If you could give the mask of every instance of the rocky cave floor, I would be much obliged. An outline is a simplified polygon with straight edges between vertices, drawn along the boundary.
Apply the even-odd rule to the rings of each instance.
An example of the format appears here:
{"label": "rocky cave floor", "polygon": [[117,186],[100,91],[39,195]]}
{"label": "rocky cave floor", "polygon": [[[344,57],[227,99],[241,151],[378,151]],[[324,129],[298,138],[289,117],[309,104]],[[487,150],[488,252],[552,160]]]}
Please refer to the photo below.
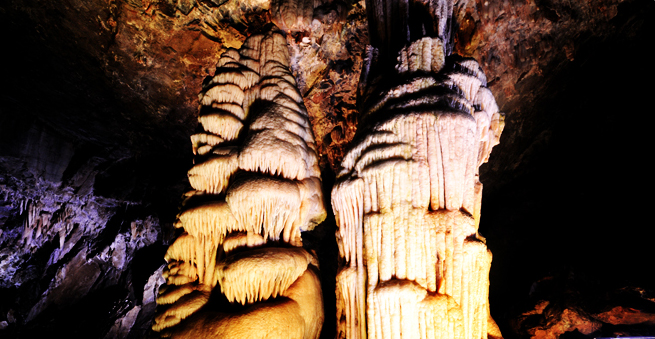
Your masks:
{"label": "rocky cave floor", "polygon": [[[190,188],[185,175],[192,163],[189,135],[197,128],[197,92],[225,47],[238,47],[245,37],[268,20],[267,1],[161,0],[50,1],[8,0],[0,4],[0,24],[3,66],[0,98],[0,338],[31,338],[52,334],[74,338],[142,338],[148,333],[166,247],[175,236],[174,224],[181,195]],[[655,335],[655,281],[652,276],[653,228],[649,221],[652,188],[647,155],[651,154],[653,71],[651,47],[655,30],[655,3],[651,0],[541,0],[509,1],[463,1],[459,13],[455,52],[479,59],[506,120],[505,131],[480,175],[485,186],[480,230],[493,254],[490,292],[491,312],[506,338],[538,338]],[[323,1],[315,10],[311,30],[288,35],[296,75],[310,115],[321,158],[324,190],[328,195],[337,166],[357,128],[356,88],[367,38],[364,2]],[[326,315],[322,338],[334,338],[334,282],[337,255],[334,218],[331,214],[320,227],[303,235],[305,246],[316,251],[320,258]]]}

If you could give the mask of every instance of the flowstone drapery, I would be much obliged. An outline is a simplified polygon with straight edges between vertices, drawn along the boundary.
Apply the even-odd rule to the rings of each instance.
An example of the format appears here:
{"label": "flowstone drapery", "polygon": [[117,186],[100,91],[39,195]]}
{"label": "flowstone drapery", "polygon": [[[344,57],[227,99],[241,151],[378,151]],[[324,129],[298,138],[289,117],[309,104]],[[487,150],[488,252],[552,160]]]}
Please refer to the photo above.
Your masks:
{"label": "flowstone drapery", "polygon": [[227,49],[218,62],[215,75],[205,81],[200,98],[200,123],[205,131],[191,136],[196,165],[188,172],[190,184],[195,189],[186,196],[177,226],[184,231],[167,250],[166,286],[161,287],[153,330],[164,336],[186,338],[318,338],[323,320],[323,306],[316,257],[302,248],[300,232],[311,229],[326,217],[315,145],[305,108],[294,78],[289,70],[289,57],[286,40],[282,32],[271,25],[263,33],[250,36],[240,49]]}
{"label": "flowstone drapery", "polygon": [[[476,60],[447,55],[450,49],[452,3],[448,1],[415,2],[391,1],[368,1],[369,27],[373,46],[369,48],[367,65],[363,72],[360,92],[361,118],[359,137],[345,157],[332,192],[332,204],[337,220],[337,237],[342,265],[336,279],[338,338],[460,338],[473,339],[502,336],[489,314],[488,291],[491,255],[478,231],[482,185],[479,181],[478,168],[487,160],[493,146],[497,144],[503,128],[503,120],[490,90],[486,88],[486,78]],[[431,14],[417,17],[420,12],[412,9],[423,8]]]}

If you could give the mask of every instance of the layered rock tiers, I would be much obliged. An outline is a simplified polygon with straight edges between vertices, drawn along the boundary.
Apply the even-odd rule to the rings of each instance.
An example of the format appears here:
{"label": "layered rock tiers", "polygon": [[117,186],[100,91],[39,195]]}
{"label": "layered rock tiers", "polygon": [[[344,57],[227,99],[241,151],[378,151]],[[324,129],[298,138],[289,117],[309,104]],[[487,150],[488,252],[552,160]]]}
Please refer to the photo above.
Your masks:
{"label": "layered rock tiers", "polygon": [[425,37],[403,47],[399,52],[394,72],[385,71],[376,48],[370,46],[362,86],[362,124],[366,127],[344,159],[332,195],[332,204],[337,220],[337,240],[343,265],[337,277],[338,338],[477,338],[500,337],[500,332],[489,314],[488,292],[491,255],[478,231],[482,187],[477,170],[497,143],[504,124],[492,94],[486,87],[486,79],[476,60],[446,55],[442,39]]}
{"label": "layered rock tiers", "polygon": [[265,334],[281,338],[318,338],[323,320],[322,294],[316,270],[318,265],[315,256],[303,249],[300,232],[314,228],[325,216],[315,144],[303,102],[289,68],[289,56],[285,34],[270,24],[261,33],[250,36],[239,50],[229,49],[221,56],[214,75],[207,78],[199,95],[200,109],[199,121],[204,131],[191,136],[196,165],[189,170],[189,180],[195,190],[187,194],[177,226],[184,231],[169,248],[166,255],[168,265],[164,273],[167,282],[158,299],[160,308],[152,329],[166,336],[183,338],[202,337],[230,338],[259,337]]}

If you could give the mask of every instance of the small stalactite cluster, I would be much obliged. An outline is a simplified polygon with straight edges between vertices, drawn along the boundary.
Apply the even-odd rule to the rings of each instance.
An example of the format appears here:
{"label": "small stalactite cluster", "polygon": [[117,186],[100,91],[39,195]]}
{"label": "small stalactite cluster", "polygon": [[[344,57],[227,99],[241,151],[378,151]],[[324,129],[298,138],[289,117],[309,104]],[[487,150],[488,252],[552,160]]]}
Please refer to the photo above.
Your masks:
{"label": "small stalactite cluster", "polygon": [[[488,295],[491,254],[478,230],[482,185],[479,180],[479,166],[487,160],[493,146],[497,144],[504,125],[493,95],[486,86],[486,77],[476,61],[448,54],[443,34],[415,39],[396,51],[397,58],[394,65],[374,46],[369,47],[360,90],[361,129],[352,148],[345,156],[332,193],[332,203],[337,222],[337,237],[342,265],[336,279],[338,338],[458,338],[475,339],[502,336],[489,313]],[[394,42],[386,42],[383,47],[393,46]]]}
{"label": "small stalactite cluster", "polygon": [[60,253],[64,248],[66,238],[71,232],[74,226],[71,220],[75,215],[74,208],[65,204],[59,205],[55,212],[50,212],[45,209],[46,205],[38,201],[26,200],[20,202],[20,208],[21,214],[25,214],[24,226],[21,238],[23,250],[32,252],[43,246],[43,244],[53,240],[58,236],[59,252],[50,260],[55,261],[61,258]]}
{"label": "small stalactite cluster", "polygon": [[157,300],[159,307],[152,329],[164,336],[181,337],[256,338],[268,333],[267,337],[292,338],[318,338],[324,317],[321,290],[316,270],[318,265],[315,256],[302,248],[301,231],[310,230],[325,219],[325,213],[315,144],[304,104],[289,68],[289,56],[285,35],[273,25],[268,25],[263,31],[248,38],[239,50],[229,48],[218,61],[215,75],[205,81],[201,94],[199,120],[204,131],[191,137],[196,164],[187,172],[194,191],[187,193],[177,225],[184,231],[169,248],[165,258],[168,264],[164,272],[166,281]]}

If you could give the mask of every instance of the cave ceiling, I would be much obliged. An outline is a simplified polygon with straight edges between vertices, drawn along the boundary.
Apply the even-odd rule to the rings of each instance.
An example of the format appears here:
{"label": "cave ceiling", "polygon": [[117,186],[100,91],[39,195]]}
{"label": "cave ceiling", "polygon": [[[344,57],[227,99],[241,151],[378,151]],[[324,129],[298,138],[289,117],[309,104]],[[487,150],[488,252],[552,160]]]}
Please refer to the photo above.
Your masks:
{"label": "cave ceiling", "polygon": [[[165,149],[188,146],[187,137],[196,126],[197,94],[203,79],[210,74],[219,55],[228,47],[239,47],[246,37],[270,19],[268,1],[199,0],[61,1],[46,2],[10,0],[1,7],[4,46],[12,51],[4,54],[6,65],[2,98],[3,113],[20,112],[33,117],[74,143],[87,142],[105,147],[121,146],[139,152],[154,153]],[[456,13],[459,29],[455,39],[455,53],[479,59],[502,111],[507,113],[508,130],[503,136],[503,143],[492,159],[492,168],[522,167],[526,149],[555,122],[557,113],[544,113],[536,105],[567,90],[565,75],[597,53],[608,53],[601,48],[608,41],[615,44],[642,31],[646,15],[640,12],[653,6],[637,1],[602,0],[598,1],[458,1]],[[324,168],[336,168],[347,144],[354,134],[357,125],[356,92],[363,51],[368,41],[364,2],[317,1],[310,29],[293,32],[288,36],[294,59],[294,70],[309,109]]]}
{"label": "cave ceiling", "polygon": [[[639,271],[651,255],[647,252],[652,234],[646,215],[652,201],[646,161],[651,153],[650,129],[653,109],[649,102],[653,89],[652,44],[654,29],[655,2],[651,0],[475,0],[457,2],[455,14],[459,28],[454,39],[454,52],[478,60],[507,123],[500,142],[480,172],[485,188],[481,229],[495,255],[491,276],[491,305],[558,265],[587,265],[595,270],[614,270],[613,276]],[[5,194],[0,216],[5,231],[2,246],[7,246],[10,224],[18,224],[23,206],[10,198],[22,189],[33,201],[45,181],[72,195],[93,195],[104,199],[105,206],[141,206],[171,228],[182,193],[188,189],[186,171],[192,166],[190,136],[197,127],[198,95],[204,78],[212,74],[220,54],[228,47],[239,47],[246,37],[271,20],[270,1],[202,0],[4,0],[0,5],[0,31],[3,68],[0,78],[0,184]],[[309,27],[287,35],[295,75],[308,110],[319,153],[325,186],[331,185],[335,171],[358,127],[357,86],[368,39],[365,2],[316,0]],[[531,272],[526,278],[506,278],[520,272]],[[618,251],[609,254],[606,249],[618,244]],[[495,279],[505,286],[494,290]],[[605,228],[624,232],[599,232]],[[503,313],[509,306],[498,307]]]}

